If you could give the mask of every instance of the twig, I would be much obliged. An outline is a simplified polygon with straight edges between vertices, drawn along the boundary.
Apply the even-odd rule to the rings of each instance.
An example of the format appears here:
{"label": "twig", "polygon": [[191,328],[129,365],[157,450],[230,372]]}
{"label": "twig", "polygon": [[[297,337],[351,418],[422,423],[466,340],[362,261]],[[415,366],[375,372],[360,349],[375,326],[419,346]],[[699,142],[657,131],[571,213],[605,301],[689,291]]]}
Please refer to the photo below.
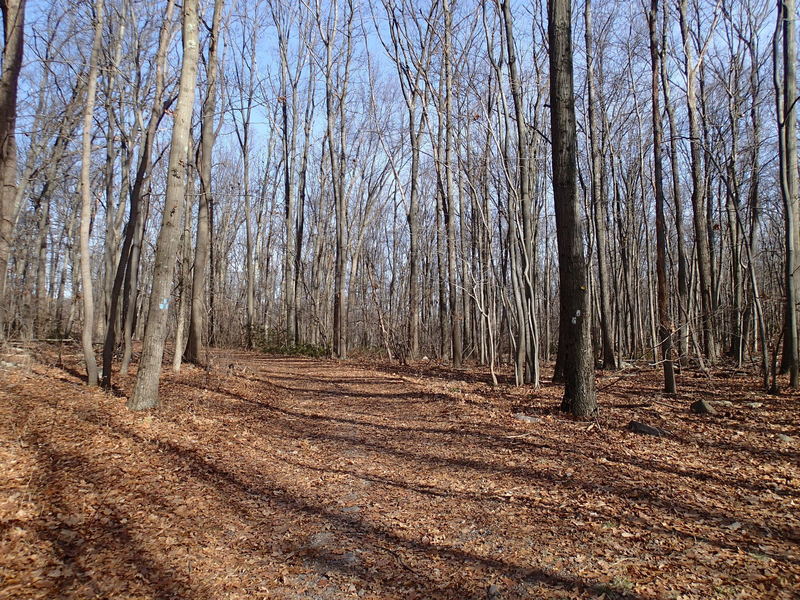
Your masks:
{"label": "twig", "polygon": [[392,555],[399,564],[404,568],[410,572],[418,576],[418,572],[409,566],[397,552],[389,548],[379,544],[375,544],[375,546],[387,552]]}

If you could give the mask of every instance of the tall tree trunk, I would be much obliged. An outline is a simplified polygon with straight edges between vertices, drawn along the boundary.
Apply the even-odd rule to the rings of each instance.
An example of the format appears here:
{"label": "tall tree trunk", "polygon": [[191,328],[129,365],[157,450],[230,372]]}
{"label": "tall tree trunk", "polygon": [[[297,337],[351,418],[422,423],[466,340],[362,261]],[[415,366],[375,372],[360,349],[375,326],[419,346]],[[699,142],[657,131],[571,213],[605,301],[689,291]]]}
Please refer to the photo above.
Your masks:
{"label": "tall tree trunk", "polygon": [[[285,208],[284,213],[285,247],[283,266],[283,300],[285,308],[285,321],[286,343],[290,345],[297,343],[296,319],[297,309],[293,291],[295,287],[296,277],[295,271],[296,263],[296,204],[294,180],[294,143],[285,138],[284,143],[284,186]],[[287,105],[288,101],[284,101],[282,107],[284,136],[289,137],[289,123]]]}
{"label": "tall tree trunk", "polygon": [[285,208],[284,213],[285,247],[283,266],[282,294],[284,307],[286,343],[292,345],[298,343],[297,330],[297,310],[294,291],[296,287],[297,276],[296,269],[296,240],[297,211],[295,191],[295,158],[297,135],[297,82],[290,77],[288,58],[288,38],[289,32],[275,14],[274,19],[277,31],[280,57],[280,90],[283,166],[283,176]]}
{"label": "tall tree trunk", "polygon": [[598,268],[598,282],[600,302],[600,320],[602,343],[603,369],[616,369],[615,345],[613,340],[609,280],[610,276],[607,251],[607,241],[605,167],[601,154],[599,125],[597,115],[594,69],[594,50],[591,11],[591,0],[585,0],[585,37],[587,68],[587,106],[589,122],[589,133],[591,164],[591,202],[593,210],[596,238],[596,249]]}
{"label": "tall tree trunk", "polygon": [[[203,364],[203,339],[205,331],[206,301],[206,274],[210,253],[210,242],[213,212],[212,179],[211,173],[213,149],[215,138],[215,120],[218,63],[217,59],[220,24],[224,0],[215,0],[206,66],[207,72],[207,88],[202,108],[198,171],[200,180],[200,188],[192,288],[191,311],[189,334],[184,358],[189,362]],[[211,281],[211,293],[213,297],[213,275]],[[210,335],[208,343],[212,342]]]}
{"label": "tall tree trunk", "polygon": [[419,235],[419,172],[421,151],[420,146],[420,133],[415,122],[415,104],[409,104],[408,111],[409,140],[411,147],[411,158],[409,192],[409,207],[407,218],[409,233],[409,255],[408,259],[409,269],[409,317],[408,326],[409,348],[409,359],[417,359],[420,351],[420,306],[421,298],[419,276],[419,248],[420,244]]}
{"label": "tall tree trunk", "polygon": [[561,306],[560,339],[564,344],[564,364],[565,389],[561,409],[580,418],[592,417],[597,411],[595,381],[590,329],[591,325],[580,210],[576,187],[577,154],[571,34],[571,0],[548,0],[548,25],[553,182],[553,188],[559,254],[560,298]]}
{"label": "tall tree trunk", "polygon": [[2,57],[2,73],[0,77],[0,339],[5,337],[7,318],[7,305],[5,301],[6,278],[10,256],[14,226],[19,203],[17,191],[17,148],[15,134],[17,111],[18,80],[23,58],[25,0],[0,0],[0,7],[2,11],[4,31],[4,45]]}
{"label": "tall tree trunk", "polygon": [[[189,306],[190,287],[189,283],[190,273],[190,263],[192,258],[191,237],[191,207],[195,191],[195,180],[192,174],[189,170],[184,198],[184,223],[181,240],[180,249],[179,281],[178,285],[179,299],[176,308],[176,317],[175,346],[172,365],[174,372],[180,372],[186,340],[184,334],[187,322],[187,314]],[[187,155],[187,164],[191,164],[193,151],[190,143]]]}
{"label": "tall tree trunk", "polygon": [[[335,245],[333,323],[333,352],[337,358],[345,358],[347,354],[346,339],[347,320],[346,283],[348,212],[348,205],[345,187],[347,147],[345,116],[345,104],[349,79],[349,71],[352,54],[352,29],[354,16],[352,0],[347,0],[347,22],[344,28],[345,38],[345,47],[342,51],[344,66],[334,61],[335,40],[339,14],[339,4],[335,1],[330,4],[330,12],[323,40],[326,50],[325,74],[327,139],[331,173],[331,190],[334,202],[335,222]],[[343,72],[334,78],[335,72],[343,68]]]}
{"label": "tall tree trunk", "polygon": [[[119,129],[119,125],[113,105],[113,100],[119,67],[126,20],[121,17],[113,37],[114,41],[109,64],[105,67],[106,74],[104,78],[106,123],[106,162],[104,167],[106,208],[105,216],[103,295],[104,320],[107,328],[111,309],[111,300],[118,256],[118,238],[119,226],[124,208],[124,195],[120,194],[121,202],[115,202],[115,182],[117,151],[114,141]],[[120,168],[122,178],[124,183],[127,165],[123,163]],[[121,184],[120,191],[126,188]],[[116,322],[112,326],[117,327]]]}
{"label": "tall tree trunk", "polygon": [[648,21],[650,41],[653,139],[653,159],[655,204],[657,301],[658,323],[658,341],[661,348],[661,357],[664,373],[664,391],[669,394],[674,394],[676,390],[672,353],[672,327],[669,315],[669,302],[666,259],[667,251],[667,235],[664,205],[662,145],[663,141],[663,127],[661,117],[659,90],[660,65],[663,55],[658,43],[659,38],[657,30],[658,16],[658,0],[651,0]]}
{"label": "tall tree trunk", "polygon": [[[678,266],[677,264],[678,294],[677,302],[678,312],[678,345],[679,363],[687,360],[689,352],[689,288],[688,263],[686,254],[684,228],[683,205],[680,187],[680,176],[678,156],[678,133],[674,107],[670,99],[670,88],[666,60],[661,59],[661,83],[663,92],[665,109],[667,115],[669,131],[669,148],[673,204]],[[662,57],[666,55],[667,49],[667,22],[668,6],[664,7],[664,24],[662,28]]]}
{"label": "tall tree trunk", "polygon": [[[528,382],[539,385],[537,333],[535,307],[535,296],[532,282],[534,257],[533,246],[533,211],[531,205],[531,160],[521,79],[518,71],[512,17],[508,0],[504,0],[501,4],[507,51],[510,86],[513,99],[517,141],[517,183],[522,221],[520,262],[518,271],[521,275],[519,284],[522,292],[519,302],[519,333],[517,341],[517,370],[524,369],[523,380],[517,383]],[[509,243],[516,244],[517,239],[511,239]]]}
{"label": "tall tree trunk", "polygon": [[38,239],[37,247],[38,249],[36,275],[36,302],[34,324],[34,336],[41,337],[46,336],[46,324],[48,320],[48,292],[46,283],[47,257],[47,241],[50,224],[50,215],[51,195],[47,193],[41,196],[39,200]]}
{"label": "tall tree trunk", "polygon": [[98,368],[93,346],[94,316],[94,304],[89,241],[90,235],[92,205],[91,182],[90,178],[92,127],[97,86],[98,64],[102,36],[104,5],[102,0],[94,0],[94,34],[87,79],[87,95],[83,118],[81,174],[80,178],[81,200],[80,241],[82,302],[84,314],[82,336],[82,346],[87,372],[88,385],[95,386],[98,382]]}
{"label": "tall tree trunk", "polygon": [[[148,210],[142,206],[150,203],[144,197],[151,170],[153,147],[158,126],[166,108],[163,102],[166,57],[172,29],[172,16],[176,0],[168,0],[159,34],[159,43],[154,63],[156,68],[154,87],[154,95],[144,139],[140,150],[137,169],[130,192],[130,205],[129,216],[124,231],[123,243],[116,269],[108,313],[103,351],[103,387],[111,388],[113,355],[116,348],[117,324],[117,317],[121,296],[123,303],[122,317],[125,347],[120,373],[126,375],[132,351],[132,330],[133,318],[136,308],[136,295],[138,291],[138,261],[141,238],[144,228],[144,214]],[[133,302],[129,301],[129,295],[133,295]]]}
{"label": "tall tree trunk", "polygon": [[453,133],[452,112],[452,89],[453,85],[452,68],[452,18],[449,0],[443,0],[444,22],[444,46],[443,50],[444,88],[445,103],[444,110],[445,129],[444,134],[444,163],[445,179],[444,212],[446,232],[450,321],[452,345],[452,359],[454,368],[460,368],[462,363],[463,349],[462,322],[463,316],[458,298],[458,270],[456,250],[456,232],[455,195],[459,191],[454,189],[453,174]]}
{"label": "tall tree trunk", "polygon": [[[242,156],[243,168],[243,196],[245,223],[245,273],[246,329],[245,334],[247,349],[254,348],[255,319],[255,276],[253,226],[250,174],[250,130],[255,88],[256,50],[256,25],[252,22],[249,34],[246,30],[242,30],[241,59],[235,67],[235,76],[240,95],[235,111],[239,113],[239,118],[234,118],[234,127]],[[248,74],[245,80],[245,70]],[[250,51],[246,54],[248,47]]]}
{"label": "tall tree trunk", "polygon": [[[755,314],[755,326],[758,330],[758,342],[761,352],[761,365],[764,391],[770,388],[769,375],[769,347],[767,337],[766,326],[756,274],[756,265],[754,261],[757,252],[758,230],[760,215],[759,181],[761,140],[761,117],[757,100],[760,94],[761,81],[756,67],[759,61],[756,40],[752,35],[746,42],[750,59],[749,89],[750,93],[750,107],[749,111],[752,130],[750,158],[750,170],[751,174],[748,195],[748,203],[750,211],[749,228],[749,238],[745,246],[745,250],[748,262],[748,272],[752,297],[752,311],[749,304],[745,313],[743,339],[747,341],[752,312]],[[752,14],[748,26],[751,33],[753,29]],[[737,211],[737,218],[741,221],[741,214]],[[744,230],[744,223],[739,225]]]}
{"label": "tall tree trunk", "polygon": [[798,284],[797,262],[798,242],[798,214],[800,208],[798,181],[797,128],[796,36],[795,25],[795,0],[778,0],[778,24],[776,28],[776,39],[780,26],[783,36],[783,88],[778,84],[778,50],[776,41],[773,52],[773,66],[775,73],[776,100],[778,119],[781,194],[784,206],[785,232],[785,289],[786,299],[784,307],[784,345],[782,370],[790,374],[790,387],[796,389],[800,384],[800,361],[798,357],[798,320],[797,316]]}
{"label": "tall tree trunk", "polygon": [[158,403],[158,388],[163,354],[169,304],[169,296],[179,240],[178,230],[181,220],[187,173],[186,155],[189,142],[192,108],[194,100],[199,46],[198,25],[198,0],[183,0],[183,50],[178,99],[174,119],[169,157],[167,184],[162,223],[156,246],[152,289],[149,304],[149,310],[144,335],[142,355],[134,389],[127,405],[131,410],[142,410],[155,407]]}
{"label": "tall tree trunk", "polygon": [[[304,120],[304,139],[299,172],[297,218],[295,249],[295,261],[294,278],[292,294],[292,302],[297,308],[299,300],[301,275],[302,271],[302,254],[305,219],[305,208],[307,191],[308,163],[311,141],[311,130],[315,105],[315,93],[314,76],[312,71],[308,87]],[[299,344],[302,340],[297,310],[295,310],[296,325],[295,323],[296,340]]]}
{"label": "tall tree trunk", "polygon": [[699,62],[695,63],[693,56],[691,35],[687,18],[687,0],[679,0],[680,25],[685,57],[685,72],[687,80],[687,107],[689,118],[690,153],[692,185],[692,202],[696,252],[698,268],[701,300],[701,312],[704,352],[709,362],[713,363],[717,356],[714,323],[714,312],[711,256],[707,218],[708,202],[705,191],[702,160],[702,143],[697,102],[696,75]]}

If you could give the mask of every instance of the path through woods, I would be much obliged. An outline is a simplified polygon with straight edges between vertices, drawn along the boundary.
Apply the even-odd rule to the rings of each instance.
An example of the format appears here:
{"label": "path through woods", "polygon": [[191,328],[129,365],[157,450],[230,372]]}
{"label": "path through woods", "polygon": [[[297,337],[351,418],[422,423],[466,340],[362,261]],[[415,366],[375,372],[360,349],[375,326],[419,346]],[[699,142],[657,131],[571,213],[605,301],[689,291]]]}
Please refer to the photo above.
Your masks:
{"label": "path through woods", "polygon": [[[127,412],[123,398],[87,388],[80,379],[79,355],[64,356],[62,367],[52,349],[43,348],[36,361],[0,370],[0,598],[228,599],[251,598],[385,599],[650,598],[793,598],[800,585],[798,433],[791,411],[799,397],[762,397],[754,379],[734,374],[712,380],[685,374],[678,399],[659,399],[656,372],[630,370],[599,380],[601,420],[591,428],[550,411],[559,404],[560,388],[545,386],[540,393],[504,386],[495,391],[482,380],[420,364],[407,368],[236,353],[220,355],[211,374],[191,367],[162,376],[162,408],[148,415]],[[713,418],[691,415],[685,408],[697,397],[728,401]],[[671,432],[664,438],[640,436],[623,429],[630,418],[647,421]],[[130,392],[132,377],[119,377],[121,394]]]}

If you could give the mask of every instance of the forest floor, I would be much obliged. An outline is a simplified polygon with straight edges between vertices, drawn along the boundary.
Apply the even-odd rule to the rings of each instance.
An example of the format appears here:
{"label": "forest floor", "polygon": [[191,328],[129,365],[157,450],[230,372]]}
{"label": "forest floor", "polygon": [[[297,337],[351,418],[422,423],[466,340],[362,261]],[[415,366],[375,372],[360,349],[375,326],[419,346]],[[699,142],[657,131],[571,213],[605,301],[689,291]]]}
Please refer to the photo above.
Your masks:
{"label": "forest floor", "polygon": [[[661,397],[658,372],[633,368],[599,376],[601,414],[595,423],[576,422],[556,412],[562,388],[545,382],[540,390],[489,385],[483,371],[455,371],[421,362],[408,367],[267,356],[243,352],[222,353],[211,372],[187,365],[178,375],[165,369],[161,387],[162,408],[145,414],[126,411],[124,395],[131,389],[133,377],[118,377],[116,394],[85,387],[77,350],[40,347],[0,368],[0,599],[36,599],[421,599],[624,598],[637,599],[790,599],[800,594],[800,395],[765,396],[752,376],[721,370],[709,377],[692,371],[681,374],[677,398]],[[642,436],[624,429],[632,418],[667,430],[665,437]],[[698,398],[722,401],[715,416],[691,415],[688,405]]]}

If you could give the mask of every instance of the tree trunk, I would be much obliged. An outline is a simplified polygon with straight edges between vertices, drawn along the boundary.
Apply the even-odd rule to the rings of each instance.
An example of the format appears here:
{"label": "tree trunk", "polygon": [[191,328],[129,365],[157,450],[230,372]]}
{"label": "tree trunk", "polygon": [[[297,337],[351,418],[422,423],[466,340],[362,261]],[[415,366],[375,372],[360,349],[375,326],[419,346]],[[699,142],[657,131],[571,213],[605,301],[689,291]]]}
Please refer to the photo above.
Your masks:
{"label": "tree trunk", "polygon": [[[688,322],[689,318],[689,282],[684,232],[683,211],[683,204],[680,188],[680,177],[678,155],[678,134],[674,107],[671,102],[669,80],[666,64],[667,60],[661,59],[661,81],[669,130],[669,146],[672,188],[678,267],[677,277],[678,281],[678,296],[677,300],[678,314],[678,359],[681,364],[687,360],[689,352]],[[662,56],[666,55],[667,49],[666,23],[668,11],[668,7],[664,6],[664,23],[662,34]]]}
{"label": "tree trunk", "polygon": [[657,304],[658,320],[658,339],[661,350],[661,359],[663,363],[664,379],[664,391],[668,394],[675,394],[676,387],[672,355],[672,327],[669,316],[669,303],[666,260],[667,252],[667,236],[664,204],[662,147],[663,141],[663,132],[659,96],[660,61],[663,60],[662,49],[659,49],[657,28],[658,16],[658,0],[651,0],[648,21],[650,40],[652,107],[653,137],[653,158],[655,205],[656,249]]}
{"label": "tree trunk", "polygon": [[604,177],[605,165],[601,155],[599,126],[597,117],[596,96],[594,73],[594,50],[591,11],[591,0],[585,0],[585,37],[587,68],[587,102],[591,164],[591,202],[593,210],[596,239],[596,250],[598,266],[598,282],[600,302],[600,320],[602,343],[602,364],[604,369],[616,369],[615,345],[613,341],[609,281],[610,275],[607,251],[606,198],[605,175]]}
{"label": "tree trunk", "polygon": [[[501,4],[508,57],[508,65],[510,85],[514,106],[517,142],[517,183],[522,225],[519,263],[518,267],[520,295],[518,302],[519,328],[517,343],[517,375],[518,383],[529,382],[539,386],[538,355],[534,289],[532,284],[534,256],[533,245],[533,213],[531,205],[531,163],[522,85],[518,71],[512,18],[508,0],[504,0]],[[517,244],[517,239],[510,239],[508,243]],[[523,376],[519,382],[521,370]]]}
{"label": "tree trunk", "polygon": [[453,156],[452,89],[453,85],[452,68],[452,18],[449,0],[443,0],[443,6],[445,22],[444,27],[443,67],[444,71],[444,119],[445,123],[444,138],[444,156],[445,192],[443,205],[446,231],[450,322],[452,346],[452,359],[454,368],[461,368],[463,352],[462,321],[463,317],[458,292],[458,267],[457,263],[455,197],[456,191],[453,180]]}
{"label": "tree trunk", "polygon": [[166,332],[170,290],[179,239],[178,230],[181,220],[187,173],[186,155],[189,142],[192,107],[194,101],[199,44],[198,27],[198,0],[183,0],[183,53],[177,105],[175,112],[169,156],[167,185],[162,224],[156,247],[152,290],[149,302],[149,311],[145,329],[142,355],[134,389],[127,408],[138,410],[153,408],[158,404],[158,389]]}
{"label": "tree trunk", "polygon": [[276,18],[281,64],[280,80],[281,84],[281,113],[284,190],[285,209],[284,213],[285,247],[283,266],[283,301],[285,309],[285,324],[286,344],[290,346],[297,343],[296,319],[297,321],[294,290],[296,285],[296,226],[297,222],[295,188],[295,157],[297,133],[297,90],[295,81],[290,93],[290,78],[288,60],[288,43],[287,36]]}
{"label": "tree trunk", "polygon": [[[785,234],[785,271],[784,342],[782,371],[790,373],[790,388],[797,389],[800,384],[800,361],[798,357],[798,334],[797,303],[798,288],[797,257],[798,215],[800,201],[798,194],[797,115],[796,50],[795,31],[795,0],[778,0],[778,25],[783,31],[783,88],[777,83],[778,59],[777,41],[773,53],[773,64],[776,80],[776,99],[778,119],[781,194],[784,206]],[[776,26],[776,39],[779,32]]]}
{"label": "tree trunk", "polygon": [[87,95],[83,118],[81,173],[80,178],[81,200],[80,236],[81,276],[82,299],[84,315],[82,335],[82,346],[87,372],[88,385],[95,386],[98,382],[98,367],[93,347],[94,309],[93,287],[91,271],[91,260],[89,244],[92,206],[90,173],[92,128],[97,86],[98,64],[102,36],[104,7],[103,0],[95,0],[94,9],[94,34],[87,80]]}
{"label": "tree trunk", "polygon": [[687,0],[679,0],[680,23],[685,57],[685,72],[687,80],[687,106],[689,118],[690,153],[692,185],[692,202],[696,252],[698,266],[701,301],[701,313],[704,352],[709,362],[713,364],[717,356],[714,326],[714,312],[712,270],[707,217],[708,204],[703,177],[702,152],[702,143],[697,102],[696,73],[699,63],[693,62],[692,41],[686,14],[687,8]]}
{"label": "tree trunk", "polygon": [[[211,33],[209,40],[207,67],[207,88],[202,107],[201,132],[198,167],[200,182],[200,189],[192,287],[191,310],[189,333],[184,359],[195,364],[203,364],[203,339],[205,331],[206,301],[205,294],[207,265],[209,260],[213,204],[211,167],[215,134],[214,121],[216,106],[218,42],[223,0],[215,0]],[[213,276],[211,283],[213,296]]]}
{"label": "tree trunk", "polygon": [[548,0],[548,25],[553,182],[559,258],[560,294],[561,308],[560,339],[564,344],[564,363],[565,390],[561,408],[579,418],[587,418],[596,414],[597,408],[590,329],[589,296],[586,283],[586,264],[584,256],[583,237],[576,183],[577,155],[571,34],[571,0]]}
{"label": "tree trunk", "polygon": [[411,153],[410,179],[409,186],[409,208],[407,218],[409,233],[409,255],[408,259],[409,269],[409,317],[408,326],[409,348],[409,359],[417,359],[420,351],[420,304],[421,298],[419,276],[419,187],[420,145],[420,131],[416,129],[415,116],[415,105],[408,105],[408,119]]}
{"label": "tree trunk", "polygon": [[[152,152],[158,125],[166,108],[162,101],[164,86],[166,57],[172,28],[172,16],[175,0],[168,0],[163,21],[159,33],[159,44],[154,63],[156,69],[153,101],[143,143],[139,153],[138,167],[130,193],[130,213],[125,227],[122,247],[115,274],[107,317],[106,334],[103,350],[103,387],[111,388],[113,355],[116,348],[117,316],[121,295],[123,303],[122,319],[125,338],[125,352],[119,373],[126,374],[131,353],[131,342],[133,315],[136,305],[139,248],[144,225],[143,213],[148,210],[141,205],[150,201],[144,198],[152,161]],[[127,300],[132,293],[134,302]]]}
{"label": "tree trunk", "polygon": [[23,58],[25,0],[0,0],[4,29],[4,45],[2,57],[2,73],[0,77],[0,340],[5,337],[7,319],[5,298],[6,280],[14,227],[18,205],[17,182],[17,148],[15,134],[17,111],[18,80]]}
{"label": "tree trunk", "polygon": [[[187,314],[190,307],[190,263],[192,258],[191,237],[191,208],[195,192],[195,178],[190,169],[188,174],[184,197],[184,223],[180,247],[179,283],[178,285],[179,299],[176,309],[176,317],[175,346],[173,356],[173,371],[179,373],[181,366],[186,343],[185,331],[187,323]],[[192,144],[190,142],[187,153],[187,164],[191,165],[193,154]]]}

